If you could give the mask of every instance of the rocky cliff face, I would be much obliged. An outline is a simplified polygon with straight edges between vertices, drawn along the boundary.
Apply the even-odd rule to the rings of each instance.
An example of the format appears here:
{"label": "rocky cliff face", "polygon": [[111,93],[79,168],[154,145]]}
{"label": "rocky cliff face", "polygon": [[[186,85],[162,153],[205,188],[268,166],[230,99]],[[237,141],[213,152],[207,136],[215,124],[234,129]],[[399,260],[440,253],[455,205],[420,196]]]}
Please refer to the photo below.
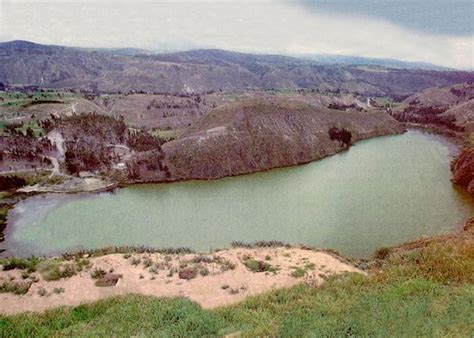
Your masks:
{"label": "rocky cliff face", "polygon": [[333,128],[350,132],[352,142],[366,138],[403,132],[404,128],[390,116],[382,112],[360,113],[340,111],[317,107],[301,102],[280,99],[271,101],[254,99],[235,103],[212,110],[187,129],[175,140],[163,145],[167,164],[174,179],[211,179],[266,170],[273,168],[301,164],[320,159],[346,149],[348,145],[336,139],[332,140],[329,130]]}
{"label": "rocky cliff face", "polygon": [[461,153],[451,164],[451,169],[453,173],[452,182],[463,187],[474,197],[474,148],[465,148]]}

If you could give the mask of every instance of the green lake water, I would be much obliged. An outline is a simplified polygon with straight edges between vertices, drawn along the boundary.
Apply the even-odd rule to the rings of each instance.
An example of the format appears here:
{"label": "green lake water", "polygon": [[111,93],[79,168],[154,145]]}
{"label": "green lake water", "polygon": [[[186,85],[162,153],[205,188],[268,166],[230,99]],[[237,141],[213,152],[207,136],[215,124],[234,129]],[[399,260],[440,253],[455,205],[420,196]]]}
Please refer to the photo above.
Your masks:
{"label": "green lake water", "polygon": [[381,137],[358,142],[347,151],[310,164],[266,172],[211,181],[193,181],[169,184],[139,185],[117,190],[111,193],[37,196],[21,202],[10,212],[5,241],[0,246],[7,255],[56,254],[65,251],[116,245],[132,245],[158,248],[186,246],[202,251],[229,246],[232,240],[250,242],[261,240],[278,240],[294,244],[300,243],[320,248],[331,248],[349,256],[365,256],[373,252],[376,248],[448,231],[462,224],[474,211],[472,200],[451,185],[449,165],[452,158],[450,144],[439,138],[414,131],[410,131],[402,135]]}

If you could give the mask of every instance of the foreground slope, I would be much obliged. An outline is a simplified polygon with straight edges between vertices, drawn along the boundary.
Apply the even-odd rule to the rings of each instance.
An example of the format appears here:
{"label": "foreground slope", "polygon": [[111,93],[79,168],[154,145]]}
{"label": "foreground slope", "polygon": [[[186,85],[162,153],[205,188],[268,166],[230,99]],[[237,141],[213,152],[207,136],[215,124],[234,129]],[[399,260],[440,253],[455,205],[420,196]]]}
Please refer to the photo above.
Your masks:
{"label": "foreground slope", "polygon": [[[40,313],[28,313],[12,316],[0,316],[0,336],[151,336],[208,337],[251,336],[291,337],[310,336],[386,336],[388,331],[391,336],[434,336],[471,337],[474,330],[472,318],[472,305],[474,301],[474,248],[472,228],[467,223],[463,232],[408,243],[395,248],[378,250],[373,261],[360,263],[370,269],[367,275],[352,273],[330,277],[322,284],[315,286],[308,277],[313,271],[307,270],[300,279],[306,283],[289,288],[278,289],[263,295],[249,297],[242,303],[206,311],[196,304],[184,298],[162,299],[133,295],[114,298],[76,307],[65,307]],[[230,286],[216,291],[224,294],[229,292]],[[52,294],[49,299],[60,299],[62,295]],[[255,272],[261,278],[266,278],[263,272]],[[274,260],[265,260],[270,264],[274,264]],[[145,285],[149,280],[141,279]]]}
{"label": "foreground slope", "polygon": [[[78,258],[74,260],[48,260],[40,262],[33,269],[38,273],[30,273],[30,278],[22,279],[20,269],[0,271],[0,314],[10,314],[31,311],[41,311],[65,305],[72,306],[120,295],[134,294],[151,295],[157,297],[186,297],[206,308],[212,308],[237,303],[249,296],[259,294],[275,288],[290,287],[305,281],[320,285],[326,277],[345,272],[362,272],[337,256],[324,252],[295,247],[273,247],[243,248],[239,247],[220,251],[205,255],[189,253],[181,254],[157,253],[153,252],[130,254],[112,254],[88,259]],[[63,292],[54,292],[54,288],[63,288]],[[6,267],[10,268],[8,258]],[[23,288],[24,294],[18,291]]]}
{"label": "foreground slope", "polygon": [[168,165],[174,179],[211,179],[266,170],[277,167],[290,166],[305,163],[325,157],[346,149],[349,145],[337,139],[331,140],[329,129],[345,130],[351,133],[351,142],[371,137],[399,133],[403,132],[403,127],[388,115],[380,112],[348,112],[317,107],[301,102],[281,99],[271,100],[254,99],[230,104],[211,111],[188,128],[175,140],[162,145]]}

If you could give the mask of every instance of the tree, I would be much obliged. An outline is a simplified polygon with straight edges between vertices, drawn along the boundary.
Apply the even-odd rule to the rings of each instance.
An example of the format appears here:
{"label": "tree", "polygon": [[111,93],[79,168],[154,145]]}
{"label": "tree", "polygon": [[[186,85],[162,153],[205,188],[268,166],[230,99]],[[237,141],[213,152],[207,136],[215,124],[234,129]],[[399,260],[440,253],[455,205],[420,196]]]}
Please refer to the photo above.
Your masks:
{"label": "tree", "polygon": [[338,129],[340,128],[334,127],[330,129],[329,129],[328,133],[330,137],[331,140],[337,140],[341,142],[341,145],[345,145],[347,146],[351,145],[351,142],[352,136],[351,132],[344,128]]}
{"label": "tree", "polygon": [[35,137],[33,129],[30,127],[29,126],[26,130],[26,136],[32,138],[34,138]]}

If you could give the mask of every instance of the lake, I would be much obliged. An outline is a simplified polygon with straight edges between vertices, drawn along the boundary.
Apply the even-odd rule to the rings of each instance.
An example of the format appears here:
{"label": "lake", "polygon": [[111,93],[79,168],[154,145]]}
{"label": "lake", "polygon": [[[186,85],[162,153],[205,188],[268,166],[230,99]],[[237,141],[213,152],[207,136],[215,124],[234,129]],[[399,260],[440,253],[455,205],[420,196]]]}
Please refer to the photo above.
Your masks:
{"label": "lake", "polygon": [[474,213],[472,199],[451,185],[449,165],[452,158],[452,145],[438,137],[411,130],[402,135],[381,137],[358,142],[347,151],[319,161],[300,166],[211,181],[192,181],[169,184],[137,185],[107,193],[66,195],[53,194],[32,197],[21,202],[10,212],[5,241],[0,246],[9,255],[50,255],[72,250],[118,245],[132,245],[159,248],[184,246],[203,251],[229,246],[232,241],[278,240],[294,244],[300,243],[320,248],[331,248],[350,256],[367,256],[377,248],[449,231],[462,225],[466,218]]}

